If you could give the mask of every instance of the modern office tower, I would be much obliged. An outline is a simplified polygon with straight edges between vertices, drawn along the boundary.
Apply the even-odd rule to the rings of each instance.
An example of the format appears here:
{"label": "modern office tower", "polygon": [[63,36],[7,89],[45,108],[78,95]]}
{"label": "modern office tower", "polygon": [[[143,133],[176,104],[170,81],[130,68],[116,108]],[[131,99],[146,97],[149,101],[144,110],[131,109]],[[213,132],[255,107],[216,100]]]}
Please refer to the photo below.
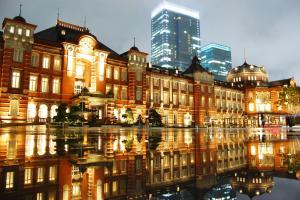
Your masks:
{"label": "modern office tower", "polygon": [[164,1],[154,9],[151,14],[151,61],[153,64],[168,68],[177,68],[183,71],[189,66],[191,60],[195,55],[200,56],[200,27],[199,12],[173,4],[166,1]]}
{"label": "modern office tower", "polygon": [[227,46],[219,44],[211,43],[201,48],[201,63],[203,67],[207,69],[211,72],[215,74],[215,79],[222,81],[226,81],[226,77],[229,71],[232,67],[231,54],[231,48]]}

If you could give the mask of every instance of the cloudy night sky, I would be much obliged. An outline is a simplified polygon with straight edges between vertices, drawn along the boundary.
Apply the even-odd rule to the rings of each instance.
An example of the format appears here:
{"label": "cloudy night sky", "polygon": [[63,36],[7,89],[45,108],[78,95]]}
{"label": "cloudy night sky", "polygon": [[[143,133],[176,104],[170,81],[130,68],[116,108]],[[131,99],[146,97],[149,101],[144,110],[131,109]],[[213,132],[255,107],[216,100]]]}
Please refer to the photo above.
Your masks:
{"label": "cloudy night sky", "polygon": [[[299,51],[300,43],[300,0],[294,0],[188,0],[168,0],[171,2],[199,11],[200,15],[200,28],[202,44],[203,45],[213,42],[227,45],[232,48],[232,52],[233,66],[241,65],[244,60],[244,47],[246,50],[248,64],[264,65],[269,73],[270,80],[281,79],[291,77],[295,77],[299,85],[300,75],[300,55]],[[86,16],[86,23],[91,32],[97,36],[99,40],[117,52],[122,53],[130,48],[133,44],[133,37],[136,37],[136,43],[140,50],[150,53],[151,43],[151,20],[150,15],[153,8],[163,0],[87,0],[83,1],[75,0],[53,0],[49,1],[43,0],[0,0],[0,13],[1,21],[6,17],[11,18],[19,14],[19,4],[23,3],[22,15],[28,22],[38,25],[37,32],[55,25],[58,7],[60,11],[60,19],[64,21],[83,26],[84,22],[84,16]]]}

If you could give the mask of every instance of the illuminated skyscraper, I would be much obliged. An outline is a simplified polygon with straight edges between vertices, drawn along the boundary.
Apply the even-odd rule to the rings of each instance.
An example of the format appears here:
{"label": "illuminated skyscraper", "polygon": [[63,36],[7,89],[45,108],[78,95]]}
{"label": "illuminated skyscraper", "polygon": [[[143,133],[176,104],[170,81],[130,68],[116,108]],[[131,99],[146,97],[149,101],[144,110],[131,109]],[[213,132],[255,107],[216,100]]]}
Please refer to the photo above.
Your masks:
{"label": "illuminated skyscraper", "polygon": [[195,55],[200,56],[200,26],[199,13],[193,10],[175,5],[165,1],[164,1],[154,9],[151,14],[151,60],[153,64],[168,68],[178,68],[183,71],[190,65],[191,60]]}
{"label": "illuminated skyscraper", "polygon": [[226,81],[226,77],[229,71],[232,67],[231,54],[231,48],[227,46],[219,44],[211,43],[201,48],[201,63],[203,67],[207,69],[211,72],[215,74],[215,79],[223,81]]}

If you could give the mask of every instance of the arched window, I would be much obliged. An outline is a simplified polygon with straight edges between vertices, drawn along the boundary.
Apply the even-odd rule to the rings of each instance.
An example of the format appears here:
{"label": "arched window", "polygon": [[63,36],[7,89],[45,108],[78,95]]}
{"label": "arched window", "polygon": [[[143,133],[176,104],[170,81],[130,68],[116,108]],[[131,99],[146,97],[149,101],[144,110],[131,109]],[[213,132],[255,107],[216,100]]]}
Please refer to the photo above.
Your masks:
{"label": "arched window", "polygon": [[43,104],[42,103],[39,107],[39,115],[40,121],[44,121],[42,122],[46,121],[46,119],[48,116],[48,109],[47,105]]}
{"label": "arched window", "polygon": [[59,107],[56,105],[52,105],[51,108],[50,115],[53,120],[53,117],[57,115],[56,109]]}
{"label": "arched window", "polygon": [[27,119],[29,122],[33,122],[35,117],[36,117],[37,112],[36,111],[36,105],[34,103],[30,103],[28,104],[27,113]]}

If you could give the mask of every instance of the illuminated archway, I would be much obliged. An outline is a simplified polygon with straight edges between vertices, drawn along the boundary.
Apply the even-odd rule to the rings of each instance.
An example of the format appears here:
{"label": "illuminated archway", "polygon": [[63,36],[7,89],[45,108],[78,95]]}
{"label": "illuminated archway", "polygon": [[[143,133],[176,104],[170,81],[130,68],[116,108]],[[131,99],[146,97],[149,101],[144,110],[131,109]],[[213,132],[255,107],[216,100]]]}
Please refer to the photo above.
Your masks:
{"label": "illuminated archway", "polygon": [[36,111],[36,104],[31,102],[31,103],[28,104],[27,113],[27,120],[31,122],[33,122],[35,117],[36,117],[37,112]]}
{"label": "illuminated archway", "polygon": [[39,107],[39,118],[43,120],[47,120],[46,119],[48,116],[48,109],[47,105],[43,104],[42,103]]}

